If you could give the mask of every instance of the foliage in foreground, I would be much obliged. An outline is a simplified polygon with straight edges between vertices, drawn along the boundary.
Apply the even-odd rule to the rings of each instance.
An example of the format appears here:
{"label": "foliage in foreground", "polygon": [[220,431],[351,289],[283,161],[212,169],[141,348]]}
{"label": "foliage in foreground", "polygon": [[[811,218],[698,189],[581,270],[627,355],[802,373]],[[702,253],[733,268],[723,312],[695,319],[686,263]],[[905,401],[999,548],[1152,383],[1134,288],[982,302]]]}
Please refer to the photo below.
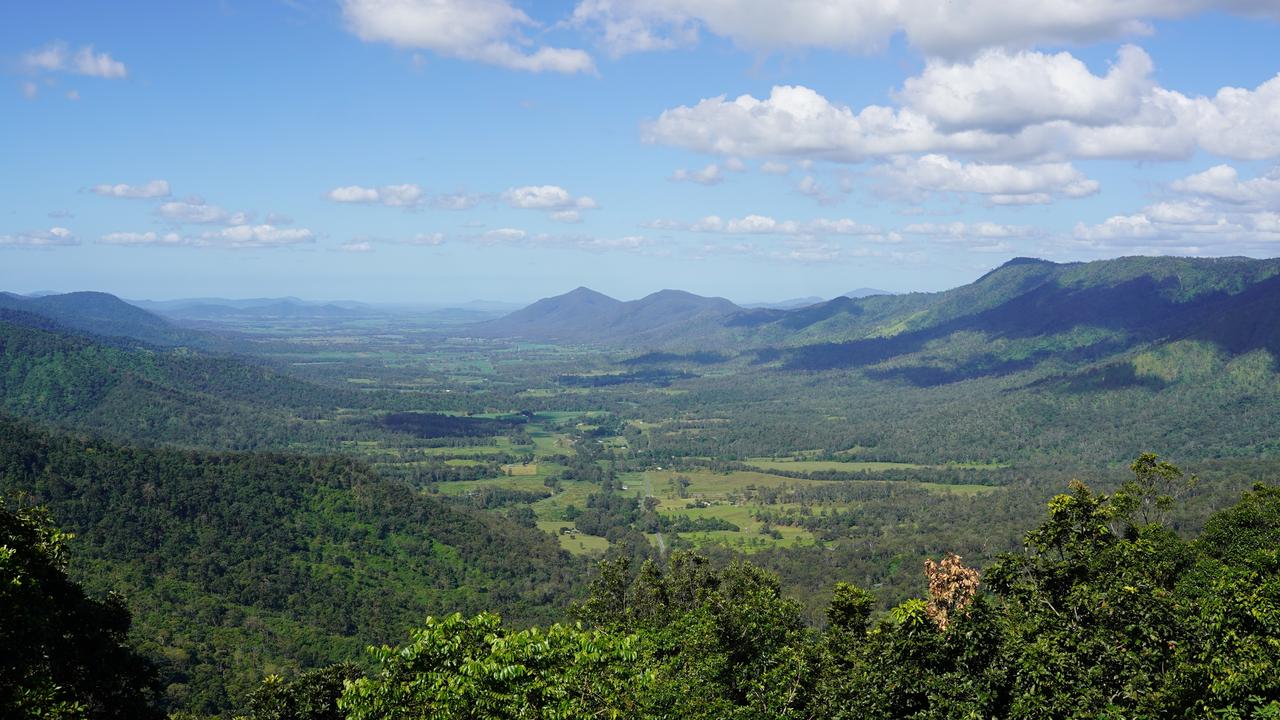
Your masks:
{"label": "foliage in foreground", "polygon": [[84,718],[161,718],[154,705],[157,684],[153,665],[125,644],[131,617],[118,595],[95,601],[65,575],[65,543],[69,536],[53,527],[43,509],[19,506],[10,509],[0,497],[0,717],[61,719]]}
{"label": "foliage in foreground", "polygon": [[[1173,490],[1184,484],[1178,469],[1147,454],[1133,464],[1134,480],[1109,497],[1076,482],[1049,503],[1047,520],[1026,536],[1024,552],[1004,555],[981,578],[952,555],[929,566],[930,598],[907,600],[876,618],[870,593],[839,583],[822,632],[804,625],[798,603],[782,595],[777,578],[745,562],[718,571],[693,553],[674,552],[664,566],[648,561],[632,572],[625,559],[603,563],[588,600],[576,608],[579,624],[521,631],[506,630],[493,615],[429,619],[405,647],[373,649],[374,671],[332,693],[339,716],[360,720],[388,718],[829,718],[834,719],[1051,718],[1276,718],[1280,710],[1280,488],[1258,484],[1237,505],[1214,516],[1196,541],[1182,540],[1161,523]],[[330,716],[250,713],[255,720]]]}
{"label": "foliage in foreground", "polygon": [[[1196,540],[1182,540],[1161,523],[1173,490],[1184,483],[1177,469],[1147,454],[1133,464],[1134,480],[1109,497],[1076,482],[1049,503],[1047,519],[1026,535],[1024,552],[1004,555],[980,577],[953,555],[928,566],[930,597],[909,600],[877,615],[871,594],[848,584],[837,585],[823,631],[805,625],[799,603],[784,596],[776,577],[746,562],[717,570],[701,557],[684,551],[634,568],[626,559],[603,563],[587,600],[575,607],[578,623],[520,630],[507,627],[493,614],[429,618],[403,646],[374,648],[367,673],[347,664],[312,670],[291,680],[270,675],[246,701],[244,717],[253,720],[332,720],[638,718],[830,719],[1061,718],[1280,718],[1280,487],[1258,484],[1235,505],[1213,517]],[[91,713],[51,696],[46,708],[39,696],[20,707],[27,717],[110,717],[124,714],[110,697]],[[29,687],[51,687],[51,671],[30,665]],[[13,586],[11,565],[1,578]],[[28,595],[17,608],[41,601]],[[120,695],[120,703],[144,696]]]}

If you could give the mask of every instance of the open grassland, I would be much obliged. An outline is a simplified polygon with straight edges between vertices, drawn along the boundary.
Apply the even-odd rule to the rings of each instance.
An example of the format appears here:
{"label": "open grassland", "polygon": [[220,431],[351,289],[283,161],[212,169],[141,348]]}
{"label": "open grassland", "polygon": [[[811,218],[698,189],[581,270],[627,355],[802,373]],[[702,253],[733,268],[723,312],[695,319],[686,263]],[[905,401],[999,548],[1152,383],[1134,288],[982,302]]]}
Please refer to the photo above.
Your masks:
{"label": "open grassland", "polygon": [[749,458],[745,463],[762,470],[780,470],[800,472],[830,471],[845,472],[879,472],[887,470],[904,469],[918,469],[926,466],[913,463],[883,462],[871,461],[864,462],[854,461],[845,462],[841,461],[800,460],[786,459],[756,458]]}

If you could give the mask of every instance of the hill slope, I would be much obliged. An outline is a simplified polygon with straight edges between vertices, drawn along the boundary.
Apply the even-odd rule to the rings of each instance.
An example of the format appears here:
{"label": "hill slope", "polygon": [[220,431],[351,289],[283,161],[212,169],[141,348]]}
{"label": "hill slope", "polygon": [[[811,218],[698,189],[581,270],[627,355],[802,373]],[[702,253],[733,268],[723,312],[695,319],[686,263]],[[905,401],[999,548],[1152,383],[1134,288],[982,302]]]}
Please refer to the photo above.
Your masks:
{"label": "hill slope", "polygon": [[429,614],[497,609],[521,623],[560,617],[582,566],[560,550],[555,538],[497,517],[455,508],[396,483],[381,480],[367,467],[342,459],[269,454],[219,454],[125,447],[106,442],[52,434],[0,418],[0,496],[26,495],[49,508],[59,526],[76,534],[74,574],[94,592],[123,591],[135,618],[135,636],[148,656],[165,658],[169,700],[177,707],[205,713],[225,710],[265,672],[327,663],[358,656],[365,645],[390,640]]}
{"label": "hill slope", "polygon": [[32,297],[24,297],[9,293],[0,293],[0,309],[15,310],[48,318],[67,328],[104,337],[125,337],[155,345],[167,346],[186,345],[202,345],[211,339],[202,334],[182,328],[159,316],[121,300],[113,295],[99,292],[74,292]]}
{"label": "hill slope", "polygon": [[945,292],[843,297],[796,309],[744,309],[722,300],[666,290],[626,304],[584,289],[542,301],[493,323],[474,326],[481,334],[519,336],[549,341],[592,343],[636,350],[762,351],[791,371],[871,367],[878,375],[920,384],[938,384],[982,375],[1007,374],[1053,362],[1062,368],[1079,367],[1181,340],[1204,342],[1232,356],[1262,349],[1280,355],[1280,279],[1280,259],[1131,257],[1096,262],[1059,264],[1030,258],[1016,258],[971,283]]}
{"label": "hill slope", "polygon": [[249,449],[273,444],[282,445],[298,439],[297,416],[309,408],[331,407],[336,403],[361,403],[353,393],[323,388],[281,375],[271,369],[235,358],[207,355],[184,349],[165,349],[74,334],[43,317],[0,308],[0,411],[70,428],[89,430],[121,439],[157,441],[231,449]]}
{"label": "hill slope", "polygon": [[742,310],[724,298],[708,298],[677,290],[658,291],[638,300],[622,302],[584,287],[565,294],[540,300],[529,306],[497,320],[472,326],[467,331],[479,336],[494,337],[516,337],[546,341],[631,344],[638,343],[661,343],[671,335],[682,335],[699,322],[726,317]]}

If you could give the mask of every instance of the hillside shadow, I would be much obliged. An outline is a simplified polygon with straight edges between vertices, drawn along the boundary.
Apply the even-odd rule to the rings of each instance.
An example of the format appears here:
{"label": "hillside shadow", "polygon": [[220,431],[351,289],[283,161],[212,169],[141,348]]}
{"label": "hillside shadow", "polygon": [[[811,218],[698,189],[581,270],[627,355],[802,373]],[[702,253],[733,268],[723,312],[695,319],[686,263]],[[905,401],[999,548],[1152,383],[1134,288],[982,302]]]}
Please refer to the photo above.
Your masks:
{"label": "hillside shadow", "polygon": [[[1212,343],[1233,356],[1261,348],[1280,355],[1280,275],[1264,280],[1233,296],[1222,291],[1207,293],[1187,302],[1176,302],[1162,294],[1179,287],[1176,277],[1160,281],[1146,275],[1106,288],[1068,288],[1051,281],[1036,286],[993,308],[892,337],[810,345],[787,352],[786,370],[812,371],[864,367],[923,350],[927,344],[959,332],[980,332],[991,338],[1019,340],[1064,333],[1082,326],[1120,332],[1127,338],[1123,342],[1107,341],[1078,349],[1077,361],[1096,360],[1141,343],[1163,340],[1193,339]],[[918,367],[881,371],[880,377],[896,377],[916,384],[935,385],[969,378],[1014,373],[1057,354],[1045,351],[1025,360],[1009,360],[985,355],[948,370]]]}

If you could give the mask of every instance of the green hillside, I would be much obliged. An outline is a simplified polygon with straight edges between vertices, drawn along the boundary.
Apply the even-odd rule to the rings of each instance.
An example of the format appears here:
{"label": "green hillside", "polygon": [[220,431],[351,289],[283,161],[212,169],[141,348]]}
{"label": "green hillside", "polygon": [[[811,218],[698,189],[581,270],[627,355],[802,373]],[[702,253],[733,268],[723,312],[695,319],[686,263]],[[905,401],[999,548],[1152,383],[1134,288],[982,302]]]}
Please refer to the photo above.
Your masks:
{"label": "green hillside", "polygon": [[72,574],[94,592],[120,591],[134,615],[134,639],[145,654],[159,661],[169,704],[203,712],[223,711],[264,674],[355,658],[366,644],[388,641],[429,614],[496,609],[520,623],[560,618],[579,584],[581,566],[564,553],[552,537],[494,516],[459,509],[377,477],[366,467],[343,459],[266,454],[220,454],[134,448],[40,431],[20,422],[0,420],[0,497],[24,497],[48,507],[56,524],[75,535]]}

